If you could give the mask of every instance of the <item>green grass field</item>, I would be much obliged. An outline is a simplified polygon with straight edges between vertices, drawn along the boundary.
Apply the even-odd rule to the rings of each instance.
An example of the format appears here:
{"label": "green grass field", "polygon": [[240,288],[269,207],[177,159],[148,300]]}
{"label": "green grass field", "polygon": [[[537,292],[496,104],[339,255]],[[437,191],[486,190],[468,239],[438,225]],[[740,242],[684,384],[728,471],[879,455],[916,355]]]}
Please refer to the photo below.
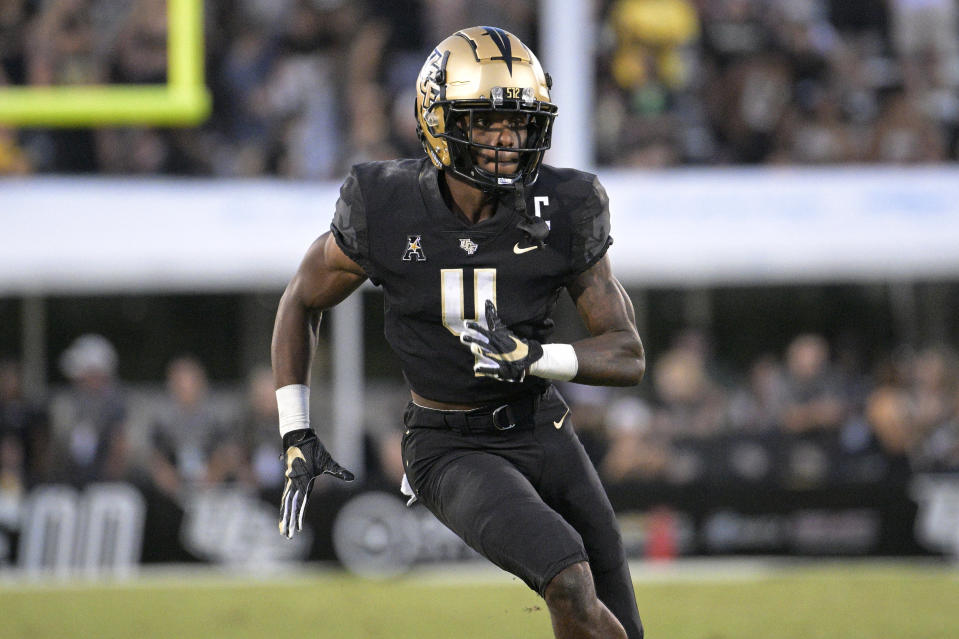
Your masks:
{"label": "green grass field", "polygon": [[[368,581],[330,572],[263,579],[190,575],[142,578],[134,582],[107,584],[38,584],[12,580],[0,585],[0,638],[52,638],[143,639],[321,637],[338,638],[495,639],[552,638],[548,613],[543,602],[522,584],[501,574],[479,579],[442,577],[432,573],[383,582]],[[959,637],[959,567],[857,562],[791,565],[744,571],[712,567],[703,571],[640,566],[634,570],[637,596],[649,639],[954,639]]]}

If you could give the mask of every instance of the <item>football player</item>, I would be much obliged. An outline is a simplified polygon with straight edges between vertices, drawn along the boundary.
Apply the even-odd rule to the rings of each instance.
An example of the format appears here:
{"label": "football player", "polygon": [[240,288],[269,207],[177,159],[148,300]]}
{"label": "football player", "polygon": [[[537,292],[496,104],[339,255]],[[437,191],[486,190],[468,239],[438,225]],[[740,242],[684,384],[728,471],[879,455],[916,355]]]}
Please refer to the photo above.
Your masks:
{"label": "football player", "polygon": [[[314,477],[324,472],[348,481],[354,476],[334,461],[311,428],[308,415],[309,373],[321,314],[351,294],[366,278],[384,290],[386,338],[398,357],[410,389],[402,446],[405,491],[490,561],[521,578],[546,600],[556,637],[640,638],[643,633],[620,534],[607,496],[574,431],[568,406],[551,380],[600,385],[637,385],[646,363],[631,302],[609,268],[610,222],[606,193],[594,174],[542,165],[558,107],[550,102],[551,81],[532,52],[515,36],[497,27],[472,27],[453,34],[431,52],[417,79],[415,115],[426,157],[356,165],[343,183],[330,230],[313,243],[279,303],[272,344],[273,367],[287,467],[280,531],[291,538],[299,530]],[[551,343],[552,310],[564,289],[571,296],[591,336],[573,344]]]}

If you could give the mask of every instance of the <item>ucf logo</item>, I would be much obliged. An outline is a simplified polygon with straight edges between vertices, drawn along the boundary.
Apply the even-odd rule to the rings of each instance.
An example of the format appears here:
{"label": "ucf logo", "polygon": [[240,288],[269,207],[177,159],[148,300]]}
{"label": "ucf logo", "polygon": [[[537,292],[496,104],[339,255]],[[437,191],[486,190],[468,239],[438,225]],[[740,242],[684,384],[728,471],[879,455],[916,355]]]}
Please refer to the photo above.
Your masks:
{"label": "ucf logo", "polygon": [[421,235],[409,235],[406,248],[402,258],[405,261],[411,261],[415,258],[416,261],[426,261],[426,257],[421,245]]}
{"label": "ucf logo", "polygon": [[476,251],[478,249],[478,245],[474,243],[471,239],[467,238],[463,238],[459,239],[459,247],[464,250],[468,255],[473,255]]}

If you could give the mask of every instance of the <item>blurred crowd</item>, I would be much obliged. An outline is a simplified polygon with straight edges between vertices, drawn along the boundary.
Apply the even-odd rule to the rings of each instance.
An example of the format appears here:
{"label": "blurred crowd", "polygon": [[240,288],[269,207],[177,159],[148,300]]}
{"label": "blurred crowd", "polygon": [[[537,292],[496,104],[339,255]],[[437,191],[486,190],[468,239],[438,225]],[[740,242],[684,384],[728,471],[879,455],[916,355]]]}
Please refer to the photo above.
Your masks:
{"label": "blurred crowd", "polygon": [[801,489],[846,484],[903,483],[915,472],[959,472],[959,361],[950,349],[938,346],[919,349],[901,347],[868,365],[854,348],[834,348],[821,334],[796,335],[782,354],[768,353],[753,360],[746,371],[736,371],[713,359],[708,339],[701,331],[691,330],[678,335],[674,344],[650,365],[650,379],[639,388],[642,395],[573,385],[566,389],[575,403],[575,417],[579,433],[606,482],[639,481],[675,484],[743,482]]}
{"label": "blurred crowd", "polygon": [[167,364],[164,388],[135,390],[118,378],[118,352],[111,342],[99,334],[86,334],[77,338],[59,358],[59,368],[69,383],[39,403],[25,397],[19,365],[15,360],[0,361],[0,494],[20,494],[31,485],[52,481],[81,485],[94,481],[128,481],[151,487],[175,499],[185,486],[233,483],[251,488],[278,488],[282,479],[277,427],[278,419],[271,370],[266,366],[252,370],[244,387],[211,391],[205,367],[196,357],[186,354],[173,359]]}
{"label": "blurred crowd", "polygon": [[[353,162],[420,154],[412,113],[414,80],[430,46],[461,27],[484,23],[512,25],[517,35],[532,42],[536,2],[532,0],[229,0],[206,0],[206,76],[214,100],[212,117],[202,127],[185,129],[132,128],[85,130],[0,130],[0,172],[80,172],[122,174],[168,174],[218,176],[277,176],[320,179],[339,178]],[[165,82],[166,0],[5,0],[0,11],[0,84],[27,85]]]}
{"label": "blurred crowd", "polygon": [[[959,151],[959,34],[956,0],[606,0],[597,3],[595,133],[597,162],[603,166],[651,166],[780,163],[931,163],[955,160]],[[337,179],[356,161],[420,155],[412,114],[414,80],[428,48],[459,28],[479,24],[504,26],[538,49],[537,0],[207,0],[206,56],[207,81],[214,98],[214,116],[199,128],[169,129],[142,127],[60,130],[0,128],[0,173],[48,173],[168,174],[214,176],[279,176],[310,179]],[[114,84],[166,82],[166,0],[5,0],[0,6],[0,85]]]}
{"label": "blurred crowd", "polygon": [[954,0],[612,0],[608,6],[600,50],[597,149],[600,163],[629,166],[667,166],[681,164],[743,164],[938,163],[959,158],[959,4]]}
{"label": "blurred crowd", "polygon": [[[760,484],[795,489],[855,484],[903,484],[916,472],[959,472],[959,361],[948,348],[897,349],[865,370],[860,357],[832,347],[822,335],[798,334],[783,352],[759,356],[746,371],[737,372],[712,359],[708,340],[701,331],[687,330],[650,365],[650,379],[634,390],[567,385],[563,389],[571,405],[577,432],[606,482],[660,482],[666,485]],[[25,398],[17,362],[0,362],[0,502],[16,501],[32,486],[49,480],[80,485],[92,481],[129,481],[176,499],[192,486],[231,484],[257,491],[278,491],[282,481],[277,413],[270,368],[264,366],[251,371],[244,386],[212,391],[202,362],[187,354],[168,362],[165,388],[155,389],[147,402],[117,376],[118,354],[113,345],[101,335],[89,334],[78,337],[59,359],[59,367],[70,383],[41,403]],[[401,474],[398,420],[407,397],[399,386],[386,407],[372,400],[384,393],[368,391],[365,472],[367,482],[398,487]]]}

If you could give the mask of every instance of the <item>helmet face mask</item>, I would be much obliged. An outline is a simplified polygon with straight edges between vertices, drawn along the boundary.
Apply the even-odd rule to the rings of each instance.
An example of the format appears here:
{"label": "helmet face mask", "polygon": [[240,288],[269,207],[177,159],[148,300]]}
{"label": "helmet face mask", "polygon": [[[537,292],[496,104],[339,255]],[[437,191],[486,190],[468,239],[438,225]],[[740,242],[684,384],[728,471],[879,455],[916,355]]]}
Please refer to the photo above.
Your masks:
{"label": "helmet face mask", "polygon": [[[457,32],[438,45],[428,58],[417,81],[416,115],[418,134],[426,152],[437,167],[483,190],[508,190],[535,182],[545,151],[550,147],[552,123],[558,109],[549,100],[550,81],[533,54],[513,34],[491,27],[474,27]],[[501,146],[478,140],[476,120],[491,113],[523,124],[509,124],[517,138],[518,146]],[[511,164],[504,157],[518,157],[515,170],[508,173],[500,170],[499,163]],[[481,155],[494,164],[492,170],[481,168],[476,160]]]}
{"label": "helmet face mask", "polygon": [[[543,113],[535,113],[519,108],[505,108],[489,109],[487,104],[477,108],[460,106],[453,106],[448,109],[448,132],[440,135],[446,141],[451,157],[451,165],[447,170],[482,187],[493,186],[500,188],[509,188],[521,180],[528,184],[534,182],[544,152],[549,148],[550,117]],[[505,125],[513,130],[518,142],[518,146],[500,146],[482,141],[479,132],[485,128],[478,123],[492,114],[526,121],[519,126]],[[490,158],[493,165],[492,171],[482,168],[477,160],[479,156]],[[516,170],[508,172],[499,165],[512,164],[505,157],[515,157]],[[542,145],[544,138],[547,143]]]}

